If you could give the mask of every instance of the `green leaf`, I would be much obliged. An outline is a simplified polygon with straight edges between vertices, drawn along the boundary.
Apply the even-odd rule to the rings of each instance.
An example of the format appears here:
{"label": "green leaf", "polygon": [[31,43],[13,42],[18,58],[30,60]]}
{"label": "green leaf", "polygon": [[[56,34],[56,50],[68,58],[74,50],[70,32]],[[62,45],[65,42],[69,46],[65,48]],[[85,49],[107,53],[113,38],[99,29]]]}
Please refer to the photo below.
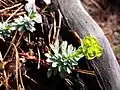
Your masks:
{"label": "green leaf", "polygon": [[62,71],[62,67],[60,66],[58,66],[58,71],[61,72]]}
{"label": "green leaf", "polygon": [[59,40],[57,39],[54,44],[54,49],[57,51],[55,52],[59,52]]}
{"label": "green leaf", "polygon": [[69,46],[68,44],[67,54],[71,54],[73,52],[74,48],[71,43]]}
{"label": "green leaf", "polygon": [[67,66],[67,73],[69,73],[70,75],[71,71]]}
{"label": "green leaf", "polygon": [[58,54],[58,48],[56,51],[56,47],[55,49],[54,45],[50,44],[50,47],[55,54],[55,55]]}
{"label": "green leaf", "polygon": [[35,17],[34,21],[38,23],[42,23],[42,16],[38,13],[36,13],[36,17]]}
{"label": "green leaf", "polygon": [[32,11],[28,13],[28,16],[31,20],[35,18],[36,16],[36,12]]}
{"label": "green leaf", "polygon": [[49,68],[47,74],[47,76],[49,79],[52,74],[52,69]]}
{"label": "green leaf", "polygon": [[51,57],[49,53],[45,53],[44,55],[49,58],[51,58]]}
{"label": "green leaf", "polygon": [[68,55],[67,54],[67,41],[63,41],[61,45],[61,54],[64,56]]}
{"label": "green leaf", "polygon": [[53,62],[52,65],[53,68],[57,67],[58,62]]}
{"label": "green leaf", "polygon": [[74,60],[72,60],[70,61],[72,66],[77,65],[78,65],[78,62]]}
{"label": "green leaf", "polygon": [[52,61],[48,58],[46,61],[50,63],[50,62],[54,62]]}

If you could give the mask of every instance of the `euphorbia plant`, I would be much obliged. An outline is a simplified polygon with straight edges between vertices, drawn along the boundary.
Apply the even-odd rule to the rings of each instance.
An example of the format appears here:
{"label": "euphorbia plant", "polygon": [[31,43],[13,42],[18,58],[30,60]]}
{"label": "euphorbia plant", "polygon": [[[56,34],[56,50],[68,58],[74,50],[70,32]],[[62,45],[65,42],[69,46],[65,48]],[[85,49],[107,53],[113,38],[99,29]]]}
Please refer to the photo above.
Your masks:
{"label": "euphorbia plant", "polygon": [[5,36],[9,37],[11,33],[11,31],[15,30],[16,29],[12,26],[13,25],[6,22],[2,22],[4,23],[0,22],[0,37],[4,37]]}
{"label": "euphorbia plant", "polygon": [[93,36],[90,35],[85,37],[82,39],[81,47],[80,45],[81,49],[82,47],[82,52],[86,58],[86,59],[91,60],[92,60],[97,57],[100,57],[102,54],[103,50],[98,41],[97,42],[97,38],[96,40]]}
{"label": "euphorbia plant", "polygon": [[92,59],[97,58],[101,56],[103,51],[103,50],[96,39],[93,36],[89,35],[85,37],[81,40],[81,46],[77,49],[76,49],[71,45],[73,44],[68,45],[67,42],[68,41],[63,41],[61,45],[59,45],[59,41],[57,40],[54,45],[50,44],[50,46],[53,52],[53,54],[50,54],[46,53],[48,54],[44,54],[48,57],[47,62],[50,62],[51,63],[51,67],[48,69],[48,73],[47,74],[49,78],[53,72],[55,75],[57,71],[58,72],[59,72],[62,78],[63,76],[64,78],[64,74],[69,73],[67,74],[71,73],[71,71],[76,67],[74,66],[78,65],[78,59],[79,61],[82,57],[86,56],[84,57],[88,60],[94,60]]}
{"label": "euphorbia plant", "polygon": [[20,32],[25,32],[23,31],[31,32],[35,31],[35,26],[34,28],[35,22],[39,22],[37,21],[39,20],[36,21],[36,18],[38,14],[36,12],[32,11],[27,13],[29,14],[27,16],[26,14],[23,16],[19,16],[19,18],[15,19],[14,22],[10,23],[6,22],[0,22],[0,36],[2,37],[6,36],[9,37],[10,36],[12,31],[14,30],[18,30]]}

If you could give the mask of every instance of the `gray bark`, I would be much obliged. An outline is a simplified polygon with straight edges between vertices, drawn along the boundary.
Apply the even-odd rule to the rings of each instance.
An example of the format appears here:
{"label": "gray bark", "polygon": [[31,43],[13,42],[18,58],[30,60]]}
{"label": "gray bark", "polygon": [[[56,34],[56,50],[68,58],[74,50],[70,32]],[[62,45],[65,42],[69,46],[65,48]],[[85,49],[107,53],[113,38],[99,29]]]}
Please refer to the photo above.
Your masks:
{"label": "gray bark", "polygon": [[120,68],[118,63],[109,43],[109,42],[105,36],[102,30],[99,26],[91,17],[83,7],[80,1],[81,0],[53,0],[53,1],[60,9],[64,17],[68,19],[68,23],[70,24],[71,28],[77,32],[79,36],[83,38],[85,36],[90,34],[97,38],[104,50],[104,52],[102,56],[103,57],[99,57],[101,58],[95,60],[95,62],[100,72],[106,87],[106,90],[120,90]]}

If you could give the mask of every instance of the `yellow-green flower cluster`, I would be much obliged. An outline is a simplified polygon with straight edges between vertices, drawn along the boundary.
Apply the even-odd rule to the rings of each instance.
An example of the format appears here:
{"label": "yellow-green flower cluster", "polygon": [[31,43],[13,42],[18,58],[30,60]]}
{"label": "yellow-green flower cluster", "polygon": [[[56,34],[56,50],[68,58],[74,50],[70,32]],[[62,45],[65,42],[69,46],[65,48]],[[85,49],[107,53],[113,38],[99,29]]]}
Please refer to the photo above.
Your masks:
{"label": "yellow-green flower cluster", "polygon": [[85,57],[89,60],[91,60],[97,57],[100,57],[102,54],[103,50],[101,46],[100,47],[99,42],[92,36],[91,35],[84,37],[82,40],[82,50]]}

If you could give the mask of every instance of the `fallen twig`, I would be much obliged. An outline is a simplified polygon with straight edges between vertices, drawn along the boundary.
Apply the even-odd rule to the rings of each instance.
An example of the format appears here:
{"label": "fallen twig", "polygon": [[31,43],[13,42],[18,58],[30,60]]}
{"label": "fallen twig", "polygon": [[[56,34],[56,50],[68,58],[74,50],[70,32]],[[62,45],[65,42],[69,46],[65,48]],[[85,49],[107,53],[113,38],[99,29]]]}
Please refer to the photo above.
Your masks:
{"label": "fallen twig", "polygon": [[3,58],[3,62],[9,52],[11,48],[12,44],[11,43],[13,43],[16,37],[18,31],[16,30],[15,34],[12,40],[9,47],[8,48],[8,49]]}
{"label": "fallen twig", "polygon": [[8,7],[4,9],[0,10],[0,12],[3,12],[10,9],[17,7],[21,5],[21,3],[17,4],[16,4],[10,7]]}
{"label": "fallen twig", "polygon": [[21,5],[12,15],[5,21],[8,22],[19,10],[25,5]]}
{"label": "fallen twig", "polygon": [[[21,12],[14,15],[15,16],[20,16],[26,13],[27,12]],[[10,13],[6,13],[8,14],[1,14],[0,16],[11,16],[13,14]]]}
{"label": "fallen twig", "polygon": [[56,21],[55,16],[55,12],[51,13],[53,20],[53,27],[54,25],[53,29],[54,27],[53,31],[54,29],[53,36],[52,44],[54,44],[55,37],[56,33]]}
{"label": "fallen twig", "polygon": [[40,58],[41,59],[40,55],[41,57],[40,52],[40,51],[38,47],[37,46],[38,56],[38,60],[39,58],[38,63],[38,69],[40,69],[40,60],[41,62]]}
{"label": "fallen twig", "polygon": [[19,84],[18,79],[20,78],[18,78],[19,66],[19,57],[17,48],[14,43],[10,43],[14,46],[15,51],[16,55],[15,53],[16,61],[16,78],[17,86],[18,90],[19,90],[19,86],[18,88]]}
{"label": "fallen twig", "polygon": [[59,9],[58,8],[59,16],[59,23],[58,30],[57,31],[55,40],[57,40],[59,35],[61,24],[61,22],[63,17]]}
{"label": "fallen twig", "polygon": [[84,70],[80,69],[75,69],[73,70],[84,74],[95,75],[95,71]]}
{"label": "fallen twig", "polygon": [[7,6],[8,6],[8,4],[2,0],[0,0],[0,2]]}

